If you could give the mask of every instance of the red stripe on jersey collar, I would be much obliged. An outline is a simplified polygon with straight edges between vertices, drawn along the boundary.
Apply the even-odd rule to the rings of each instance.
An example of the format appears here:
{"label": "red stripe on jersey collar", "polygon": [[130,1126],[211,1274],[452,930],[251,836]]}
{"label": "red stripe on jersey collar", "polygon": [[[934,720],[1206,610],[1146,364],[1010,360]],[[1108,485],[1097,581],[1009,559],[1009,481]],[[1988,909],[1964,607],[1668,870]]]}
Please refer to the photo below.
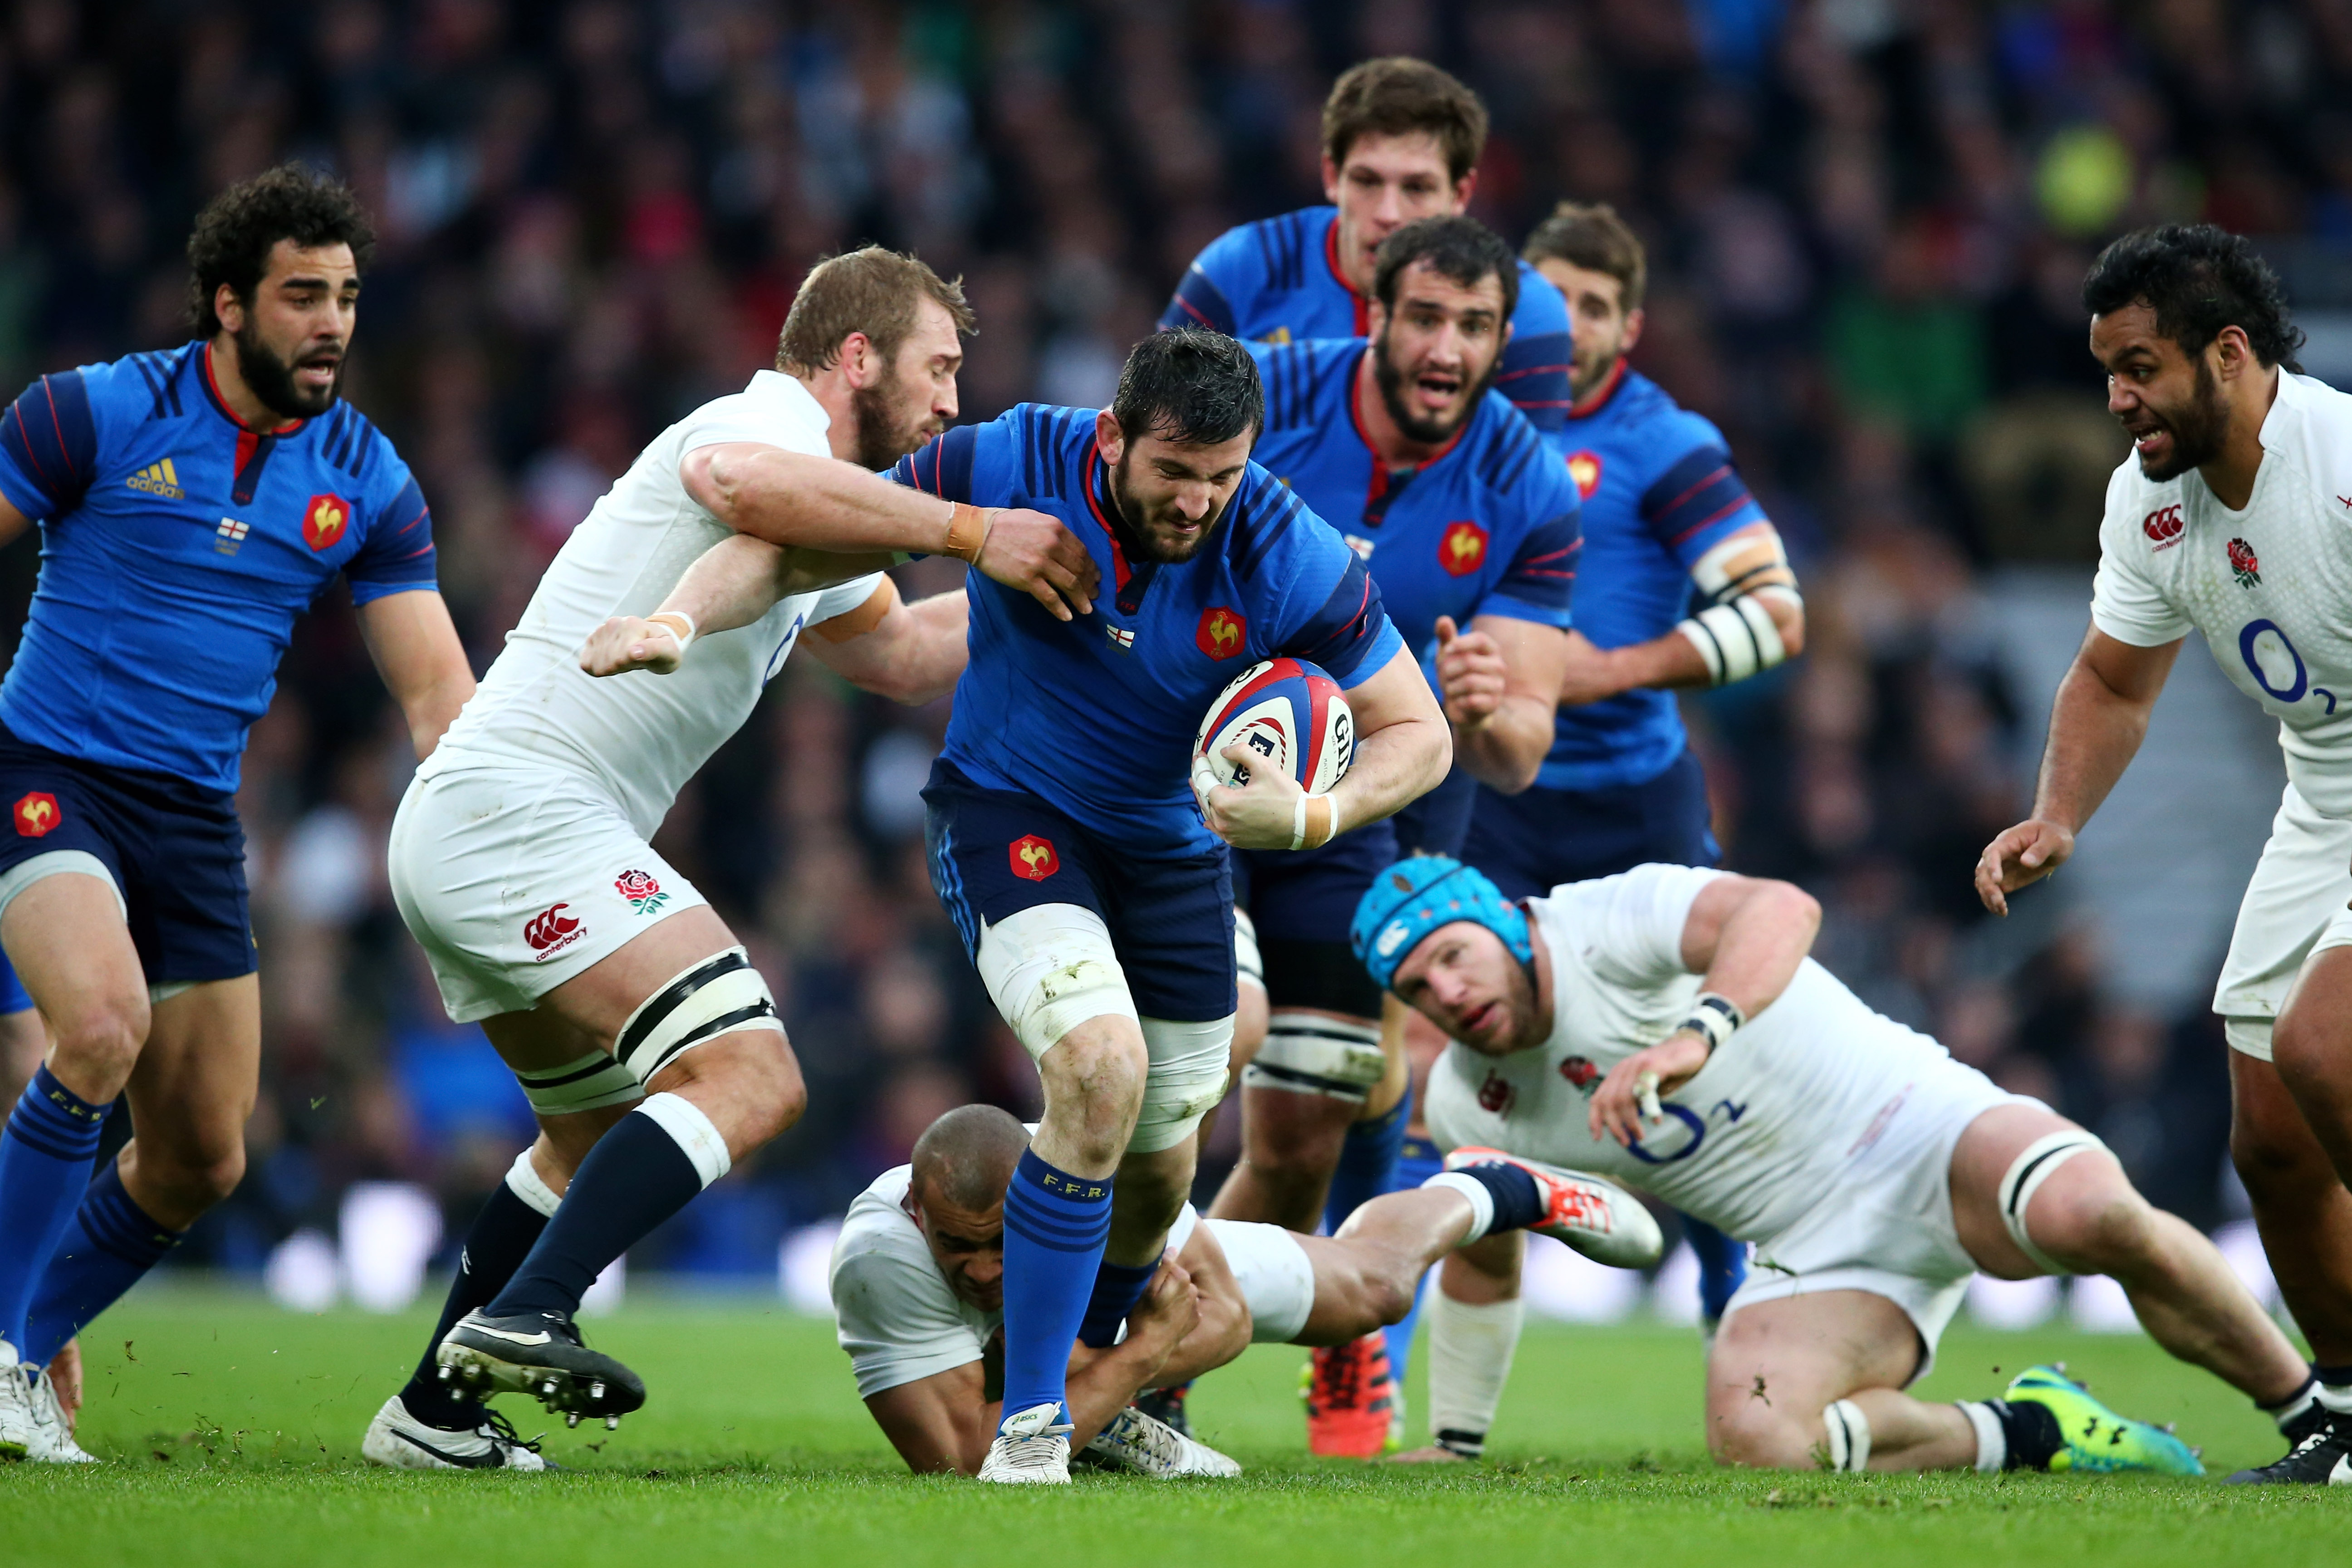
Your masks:
{"label": "red stripe on jersey collar", "polygon": [[1570,402],[1567,416],[1571,418],[1586,418],[1598,412],[1613,395],[1622,383],[1629,368],[1627,359],[1621,354],[1615,361],[1600,386],[1587,398]]}
{"label": "red stripe on jersey collar", "polygon": [[206,342],[204,345],[202,363],[204,387],[215,408],[243,433],[285,437],[299,429],[307,422],[299,417],[262,431],[245,423],[230,407],[219,389],[214,369],[212,342]]}
{"label": "red stripe on jersey collar", "polygon": [[1357,291],[1342,268],[1339,249],[1339,218],[1336,213],[1327,228],[1324,248],[1327,263],[1333,277],[1349,294],[1353,307],[1353,336],[1363,337],[1369,334],[1369,300]]}
{"label": "red stripe on jersey collar", "polygon": [[[1361,399],[1367,395],[1379,396],[1376,369],[1367,377],[1371,345],[1368,343],[1360,351],[1355,363],[1347,376],[1348,392],[1347,402],[1351,428],[1366,449],[1372,468],[1367,492],[1367,505],[1387,493],[1394,469],[1383,460],[1363,425]],[[1477,410],[1475,406],[1452,436],[1435,453],[1411,469],[1415,474],[1443,460],[1458,446],[1475,421]]]}
{"label": "red stripe on jersey collar", "polygon": [[1124,553],[1118,531],[1100,505],[1098,486],[1099,447],[1089,442],[1081,465],[1082,484],[1089,511],[1104,531],[1112,552],[1115,575],[1115,590],[1126,588],[1132,574]]}

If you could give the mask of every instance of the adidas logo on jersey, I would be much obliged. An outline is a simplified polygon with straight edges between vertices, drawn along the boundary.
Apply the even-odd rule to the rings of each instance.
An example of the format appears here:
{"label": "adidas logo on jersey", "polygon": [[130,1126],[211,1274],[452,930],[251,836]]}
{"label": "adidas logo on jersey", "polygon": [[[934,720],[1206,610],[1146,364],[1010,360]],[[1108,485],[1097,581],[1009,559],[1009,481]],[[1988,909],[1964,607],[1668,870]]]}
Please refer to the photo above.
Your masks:
{"label": "adidas logo on jersey", "polygon": [[184,492],[178,481],[173,459],[167,458],[137,471],[125,481],[129,488],[168,500],[184,500]]}

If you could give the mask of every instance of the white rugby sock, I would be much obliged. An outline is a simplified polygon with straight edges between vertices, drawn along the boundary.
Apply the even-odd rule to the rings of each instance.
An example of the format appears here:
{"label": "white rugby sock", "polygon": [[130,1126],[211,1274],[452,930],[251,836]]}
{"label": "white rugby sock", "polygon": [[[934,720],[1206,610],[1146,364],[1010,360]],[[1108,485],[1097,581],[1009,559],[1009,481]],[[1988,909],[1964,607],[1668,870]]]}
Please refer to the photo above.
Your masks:
{"label": "white rugby sock", "polygon": [[505,1178],[505,1184],[526,1205],[543,1216],[552,1218],[562,1199],[539,1175],[532,1163],[531,1149],[527,1147],[518,1156]]}
{"label": "white rugby sock", "polygon": [[646,1116],[668,1133],[695,1167],[704,1188],[724,1176],[732,1165],[724,1139],[708,1115],[693,1103],[672,1092],[661,1092],[646,1098],[633,1114]]}
{"label": "white rugby sock", "polygon": [[1830,1470],[1860,1472],[1866,1469],[1872,1444],[1871,1429],[1865,1414],[1849,1399],[1832,1402],[1823,1412]]}
{"label": "white rugby sock", "polygon": [[1975,1432],[1978,1447],[1975,1468],[1982,1473],[1998,1473],[2005,1468],[2008,1453],[2006,1435],[1999,1416],[1987,1401],[1957,1401],[1955,1405],[1969,1420]]}
{"label": "white rugby sock", "polygon": [[1471,1227],[1455,1246],[1463,1246],[1483,1238],[1492,1227],[1495,1217],[1494,1197],[1486,1185],[1473,1177],[1458,1172],[1445,1172],[1429,1178],[1421,1184],[1424,1188],[1442,1188],[1458,1193],[1469,1202],[1473,1212]]}

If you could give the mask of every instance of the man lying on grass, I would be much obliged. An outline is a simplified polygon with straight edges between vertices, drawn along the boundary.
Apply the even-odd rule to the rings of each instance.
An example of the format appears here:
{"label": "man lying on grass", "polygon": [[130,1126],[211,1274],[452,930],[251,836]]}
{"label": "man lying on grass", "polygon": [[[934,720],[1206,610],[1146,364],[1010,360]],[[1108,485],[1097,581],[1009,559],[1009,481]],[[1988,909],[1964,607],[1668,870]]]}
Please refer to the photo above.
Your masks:
{"label": "man lying on grass", "polygon": [[[1656,1260],[1662,1242],[1655,1222],[1631,1194],[1605,1181],[1499,1160],[1473,1163],[1362,1206],[1335,1237],[1301,1237],[1270,1225],[1200,1218],[1188,1205],[1171,1234],[1167,1258],[1127,1321],[1125,1338],[1107,1350],[1074,1346],[1067,1393],[1075,1453],[1155,1477],[1238,1475],[1235,1462],[1132,1406],[1139,1391],[1180,1383],[1234,1360],[1253,1341],[1318,1345],[1343,1343],[1402,1319],[1423,1272],[1457,1246],[1525,1228],[1553,1236],[1603,1263],[1637,1268]],[[1003,1194],[1030,1135],[1009,1113],[974,1104],[944,1114],[917,1142],[911,1163],[884,1173],[852,1205],[832,1259],[831,1289],[842,1347],[849,1354],[861,1394],[888,1439],[914,1470],[977,1474],[999,1421]]]}
{"label": "man lying on grass", "polygon": [[[2034,1100],[2006,1092],[1930,1039],[1873,1012],[1810,956],[1820,909],[1792,885],[1658,864],[1510,904],[1479,871],[1442,858],[1418,858],[1382,871],[1359,908],[1350,940],[1375,979],[1437,1024],[1454,1041],[1431,1072],[1425,1115],[1450,1163],[1526,1156],[1608,1174],[1757,1247],[1756,1266],[1729,1302],[1709,1354],[1706,1441],[1722,1461],[1771,1468],[2203,1471],[2191,1449],[2167,1431],[2116,1415],[2053,1369],[2029,1370],[1999,1399],[1928,1405],[1901,1392],[1924,1373],[1972,1275],[2109,1274],[2121,1282],[2147,1331],[2173,1355],[2213,1373],[2290,1426],[2313,1400],[2311,1372],[2200,1234],[2144,1201],[2098,1140]],[[1521,1240],[1512,1232],[1467,1244],[1445,1258],[1432,1321],[1431,1459],[1475,1455],[1494,1415],[1517,1334]]]}

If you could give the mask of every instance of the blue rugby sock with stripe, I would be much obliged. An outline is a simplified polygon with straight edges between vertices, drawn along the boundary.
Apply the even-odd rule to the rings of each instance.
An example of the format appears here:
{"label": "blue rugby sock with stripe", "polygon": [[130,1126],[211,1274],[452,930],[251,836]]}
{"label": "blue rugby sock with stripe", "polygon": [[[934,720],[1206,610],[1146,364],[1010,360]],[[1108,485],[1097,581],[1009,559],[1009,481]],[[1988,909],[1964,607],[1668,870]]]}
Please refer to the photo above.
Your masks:
{"label": "blue rugby sock with stripe", "polygon": [[1004,1204],[1003,1330],[1004,1348],[1003,1414],[1008,1416],[1046,1403],[1064,1404],[1068,1361],[1097,1283],[1111,1215],[1112,1178],[1079,1178],[1051,1165],[1031,1150],[1024,1152],[1011,1179]]}
{"label": "blue rugby sock with stripe", "polygon": [[1412,1110],[1410,1091],[1388,1111],[1376,1118],[1357,1121],[1349,1127],[1326,1200],[1325,1231],[1335,1235],[1347,1219],[1360,1205],[1399,1189],[1398,1163]]}
{"label": "blue rugby sock with stripe", "polygon": [[91,1104],[64,1087],[45,1065],[37,1068],[0,1134],[0,1337],[26,1361],[27,1314],[36,1288],[58,1244],[71,1223],[91,1172],[108,1106]]}
{"label": "blue rugby sock with stripe", "polygon": [[167,1228],[149,1215],[128,1194],[112,1162],[92,1180],[37,1286],[27,1316],[26,1359],[44,1365],[69,1340],[127,1291],[180,1242],[186,1233]]}

